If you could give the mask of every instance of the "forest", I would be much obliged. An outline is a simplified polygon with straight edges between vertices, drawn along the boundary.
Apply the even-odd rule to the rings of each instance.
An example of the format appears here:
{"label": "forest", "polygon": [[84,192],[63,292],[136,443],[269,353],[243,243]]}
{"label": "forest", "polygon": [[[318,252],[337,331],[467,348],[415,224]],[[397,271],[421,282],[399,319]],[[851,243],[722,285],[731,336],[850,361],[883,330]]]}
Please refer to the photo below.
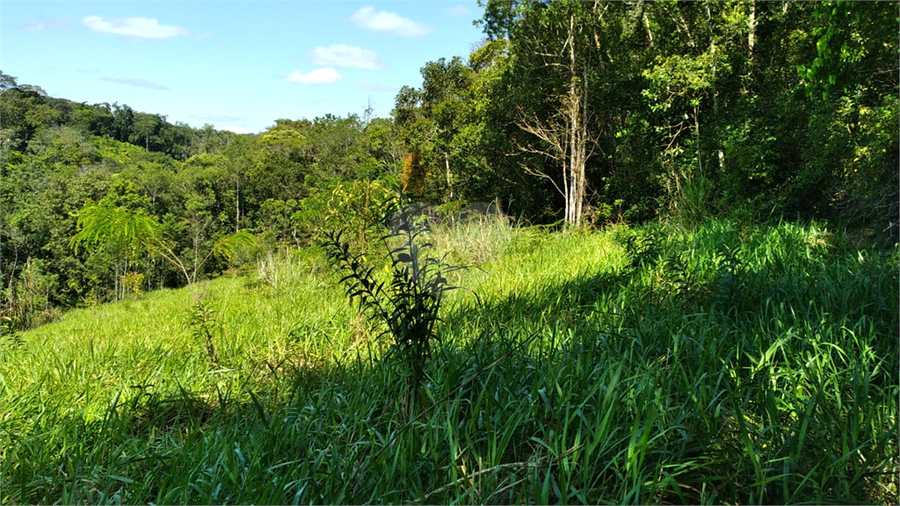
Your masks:
{"label": "forest", "polygon": [[120,104],[74,103],[0,71],[0,226],[2,366],[1,503],[688,503],[896,503],[900,497],[898,448],[900,193],[900,2],[484,1],[478,23],[485,35],[468,56],[423,62],[420,85],[401,88],[389,117],[374,117],[371,109],[344,116],[279,119],[258,135],[198,128]]}
{"label": "forest", "polygon": [[421,68],[422,88],[403,87],[390,118],[358,116],[279,120],[260,135],[244,135],[168,123],[164,117],[117,104],[81,104],[47,96],[38,85],[19,85],[14,77],[3,74],[2,243],[5,324],[20,329],[51,319],[58,309],[123,298],[126,292],[185,284],[176,266],[111,243],[74,252],[69,242],[78,231],[77,214],[88,205],[117,207],[154,218],[176,253],[202,277],[228,267],[218,258],[194,269],[219,237],[245,229],[261,237],[269,248],[282,243],[307,244],[313,231],[350,220],[357,229],[377,222],[379,206],[395,186],[429,205],[460,208],[472,202],[497,202],[506,214],[526,223],[592,227],[666,219],[691,224],[710,216],[731,216],[746,220],[821,219],[891,242],[898,237],[898,137],[896,4],[682,3],[486,3],[482,24],[487,39],[465,62],[458,58],[428,62]]}

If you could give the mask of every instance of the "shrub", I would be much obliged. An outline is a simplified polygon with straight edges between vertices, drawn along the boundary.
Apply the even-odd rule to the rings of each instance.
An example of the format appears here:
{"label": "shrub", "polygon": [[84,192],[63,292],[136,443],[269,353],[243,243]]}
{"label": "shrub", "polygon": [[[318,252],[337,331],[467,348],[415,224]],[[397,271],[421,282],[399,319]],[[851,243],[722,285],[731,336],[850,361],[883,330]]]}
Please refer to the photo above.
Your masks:
{"label": "shrub", "polygon": [[[375,267],[368,266],[362,254],[351,254],[349,242],[343,240],[343,232],[326,232],[322,243],[331,262],[347,272],[341,280],[346,287],[347,295],[358,302],[363,313],[388,327],[382,335],[389,334],[394,339],[387,356],[398,355],[406,376],[408,389],[405,405],[408,413],[412,413],[417,403],[426,362],[429,356],[432,342],[438,340],[436,326],[444,292],[454,289],[444,275],[460,268],[447,265],[442,260],[425,255],[424,251],[433,245],[420,241],[429,228],[414,222],[409,207],[403,207],[392,231],[381,239],[388,248],[391,267],[390,283],[376,279]],[[391,248],[390,243],[402,241],[400,246]]]}

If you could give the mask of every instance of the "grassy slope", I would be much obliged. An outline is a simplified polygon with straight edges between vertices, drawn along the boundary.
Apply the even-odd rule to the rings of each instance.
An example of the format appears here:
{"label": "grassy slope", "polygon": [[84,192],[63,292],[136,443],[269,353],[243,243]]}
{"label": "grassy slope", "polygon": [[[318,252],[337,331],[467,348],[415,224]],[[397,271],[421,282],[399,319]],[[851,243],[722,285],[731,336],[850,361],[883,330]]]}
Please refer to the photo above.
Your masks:
{"label": "grassy slope", "polygon": [[[69,312],[60,322],[25,333],[19,346],[4,337],[2,361],[2,502],[159,503],[634,502],[856,503],[897,501],[898,321],[897,253],[850,249],[821,229],[786,224],[764,229],[744,229],[720,221],[687,234],[666,226],[567,236],[517,230],[504,252],[505,236],[476,254],[483,268],[465,271],[447,305],[441,343],[430,366],[429,396],[443,401],[410,425],[402,414],[402,383],[389,365],[372,359],[377,330],[355,317],[334,276],[313,252],[269,265],[260,276],[217,279],[202,285],[219,362],[211,363],[191,315],[192,296],[186,290],[150,293],[139,300]],[[449,234],[437,242],[446,249],[467,243]],[[647,238],[629,251],[621,246],[629,236]],[[473,250],[470,244],[453,253],[466,260]]]}

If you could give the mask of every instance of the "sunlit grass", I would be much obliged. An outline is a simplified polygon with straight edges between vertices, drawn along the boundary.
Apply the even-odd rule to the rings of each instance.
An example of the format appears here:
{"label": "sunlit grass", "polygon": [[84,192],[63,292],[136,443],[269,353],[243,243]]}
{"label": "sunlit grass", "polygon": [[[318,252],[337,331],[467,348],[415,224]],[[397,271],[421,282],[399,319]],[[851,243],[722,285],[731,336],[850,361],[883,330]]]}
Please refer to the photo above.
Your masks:
{"label": "sunlit grass", "polygon": [[[529,229],[511,230],[500,254],[490,253],[451,281],[464,288],[451,293],[426,383],[429,409],[414,421],[402,413],[402,382],[391,362],[377,360],[379,329],[361,319],[345,299],[336,274],[315,250],[284,255],[244,277],[223,277],[200,285],[213,314],[218,363],[212,363],[190,328],[191,295],[186,291],[153,292],[135,300],[69,312],[58,322],[22,334],[22,344],[2,340],[2,445],[2,503],[688,503],[896,503],[898,499],[898,251],[850,248],[822,226],[785,223],[760,229],[715,221],[687,232],[661,225],[594,233],[553,234]],[[652,237],[653,248],[629,251],[627,236]]]}

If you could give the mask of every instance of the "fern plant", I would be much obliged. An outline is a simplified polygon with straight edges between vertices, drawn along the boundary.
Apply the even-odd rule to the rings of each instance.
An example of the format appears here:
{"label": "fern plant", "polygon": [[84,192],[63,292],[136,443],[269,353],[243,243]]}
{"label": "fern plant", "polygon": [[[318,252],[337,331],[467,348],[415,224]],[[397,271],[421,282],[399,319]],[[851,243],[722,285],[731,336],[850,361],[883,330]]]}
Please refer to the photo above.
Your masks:
{"label": "fern plant", "polygon": [[387,328],[380,336],[390,335],[393,341],[385,357],[398,356],[407,377],[407,410],[412,413],[418,400],[426,363],[430,355],[432,343],[439,339],[436,329],[444,293],[455,288],[449,284],[446,275],[462,268],[446,264],[444,260],[431,257],[424,252],[433,246],[422,238],[429,231],[427,226],[415,223],[413,214],[409,206],[400,210],[398,222],[381,240],[387,246],[391,267],[390,280],[378,280],[375,275],[375,267],[367,265],[362,254],[355,254],[350,251],[350,243],[344,240],[342,231],[325,232],[322,243],[331,262],[339,267],[344,274],[340,282],[346,286],[346,294],[358,303],[362,312],[370,318],[383,323]]}

